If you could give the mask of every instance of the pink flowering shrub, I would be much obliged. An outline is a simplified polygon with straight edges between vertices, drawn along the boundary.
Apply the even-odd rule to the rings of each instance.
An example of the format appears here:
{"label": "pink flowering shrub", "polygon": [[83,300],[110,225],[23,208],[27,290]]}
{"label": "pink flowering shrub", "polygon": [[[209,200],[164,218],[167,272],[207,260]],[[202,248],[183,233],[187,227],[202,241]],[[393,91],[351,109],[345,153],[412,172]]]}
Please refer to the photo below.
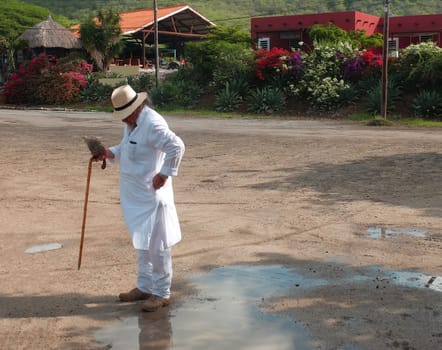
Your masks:
{"label": "pink flowering shrub", "polygon": [[20,66],[17,72],[11,75],[5,87],[4,93],[7,103],[16,104],[66,104],[78,101],[81,96],[81,92],[88,84],[86,75],[92,72],[92,66],[83,60],[56,59],[55,57],[43,54],[34,58],[25,65]]}

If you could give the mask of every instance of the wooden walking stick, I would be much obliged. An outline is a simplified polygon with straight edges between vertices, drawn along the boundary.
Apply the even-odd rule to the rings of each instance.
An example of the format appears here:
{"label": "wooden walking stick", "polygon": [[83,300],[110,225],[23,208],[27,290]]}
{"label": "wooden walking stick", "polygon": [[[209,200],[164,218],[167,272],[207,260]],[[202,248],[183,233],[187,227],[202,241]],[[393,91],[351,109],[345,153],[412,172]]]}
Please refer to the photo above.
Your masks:
{"label": "wooden walking stick", "polygon": [[[105,154],[105,148],[98,139],[93,137],[83,138],[91,152],[92,156],[89,161],[88,166],[88,170],[86,186],[84,207],[83,212],[83,216],[81,236],[80,243],[78,263],[78,271],[81,266],[83,247],[84,242],[85,230],[87,211],[90,183],[91,176],[92,166],[93,161],[99,158],[100,156]],[[101,168],[104,169],[106,168],[106,159],[103,159],[103,162]]]}
{"label": "wooden walking stick", "polygon": [[81,234],[80,246],[78,262],[78,270],[80,269],[81,265],[84,240],[85,228],[87,212],[88,199],[89,195],[90,180],[91,176],[92,164],[94,157],[91,157],[88,164],[88,170],[86,188],[85,195],[85,199],[83,213],[82,229]]}

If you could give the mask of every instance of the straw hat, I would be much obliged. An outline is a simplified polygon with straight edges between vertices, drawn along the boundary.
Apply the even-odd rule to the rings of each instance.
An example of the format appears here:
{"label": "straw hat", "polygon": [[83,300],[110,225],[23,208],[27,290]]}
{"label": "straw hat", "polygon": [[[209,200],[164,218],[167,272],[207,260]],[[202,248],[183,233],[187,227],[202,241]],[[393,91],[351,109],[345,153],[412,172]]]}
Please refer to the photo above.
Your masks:
{"label": "straw hat", "polygon": [[112,94],[111,99],[114,110],[113,115],[117,118],[123,119],[127,117],[131,114],[146,100],[147,96],[147,92],[142,92],[137,94],[130,85],[124,85],[115,89]]}

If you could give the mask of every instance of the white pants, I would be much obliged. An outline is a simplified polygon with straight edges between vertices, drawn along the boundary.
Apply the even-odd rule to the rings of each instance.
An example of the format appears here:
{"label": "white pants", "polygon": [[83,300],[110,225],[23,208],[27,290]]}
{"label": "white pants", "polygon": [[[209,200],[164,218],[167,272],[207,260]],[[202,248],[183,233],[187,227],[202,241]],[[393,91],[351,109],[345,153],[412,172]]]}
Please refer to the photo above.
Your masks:
{"label": "white pants", "polygon": [[143,292],[159,296],[163,298],[169,298],[172,279],[172,263],[171,248],[168,249],[151,251],[149,250],[137,250],[138,260],[137,288]]}

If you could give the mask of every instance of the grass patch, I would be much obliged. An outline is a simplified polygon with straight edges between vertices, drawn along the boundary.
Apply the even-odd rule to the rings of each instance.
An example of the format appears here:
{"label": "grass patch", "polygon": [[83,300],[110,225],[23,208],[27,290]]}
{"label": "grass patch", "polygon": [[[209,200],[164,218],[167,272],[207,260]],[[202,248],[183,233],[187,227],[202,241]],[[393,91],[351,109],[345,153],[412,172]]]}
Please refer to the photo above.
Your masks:
{"label": "grass patch", "polygon": [[256,118],[257,116],[249,114],[244,114],[232,112],[221,112],[210,110],[206,110],[180,109],[176,108],[172,109],[162,108],[155,109],[160,113],[165,115],[176,116],[181,116],[204,117],[211,117],[227,119],[236,118]]}
{"label": "grass patch", "polygon": [[375,116],[375,117],[367,121],[367,125],[370,126],[390,126],[394,125],[393,121],[389,120],[390,119],[385,119],[381,117],[377,116]]}
{"label": "grass patch", "polygon": [[[386,120],[379,116],[372,117],[374,116],[372,114],[364,112],[353,113],[349,118],[350,120],[364,122],[368,125],[373,126],[389,126],[396,125],[422,127],[442,127],[442,121],[429,120],[418,118],[397,118],[391,117]],[[278,115],[265,116],[246,113],[228,112],[220,112],[212,110],[199,109],[195,110],[182,108],[183,109],[175,108],[172,109],[162,108],[157,109],[157,111],[162,114],[173,116],[209,117],[227,119],[233,119],[237,118],[248,119],[276,119],[283,117]],[[83,106],[85,111],[96,111],[113,113],[113,107],[109,104],[98,104],[96,105]]]}
{"label": "grass patch", "polygon": [[395,120],[395,124],[411,126],[428,127],[442,127],[442,121],[428,120],[417,118],[403,118],[405,119],[401,119]]}
{"label": "grass patch", "polygon": [[390,126],[394,125],[398,126],[402,125],[403,126],[426,127],[442,127],[442,121],[430,120],[419,118],[401,118],[389,117],[385,120],[380,116],[375,116],[374,118],[372,114],[363,112],[358,112],[360,113],[355,113],[350,116],[350,120],[357,121],[365,122],[371,126]]}
{"label": "grass patch", "polygon": [[113,109],[111,105],[89,105],[91,106],[86,106],[83,108],[87,111],[92,111],[109,112],[113,112]]}
{"label": "grass patch", "polygon": [[359,112],[360,113],[355,113],[350,116],[350,120],[357,121],[367,121],[373,118],[373,115],[369,113]]}

